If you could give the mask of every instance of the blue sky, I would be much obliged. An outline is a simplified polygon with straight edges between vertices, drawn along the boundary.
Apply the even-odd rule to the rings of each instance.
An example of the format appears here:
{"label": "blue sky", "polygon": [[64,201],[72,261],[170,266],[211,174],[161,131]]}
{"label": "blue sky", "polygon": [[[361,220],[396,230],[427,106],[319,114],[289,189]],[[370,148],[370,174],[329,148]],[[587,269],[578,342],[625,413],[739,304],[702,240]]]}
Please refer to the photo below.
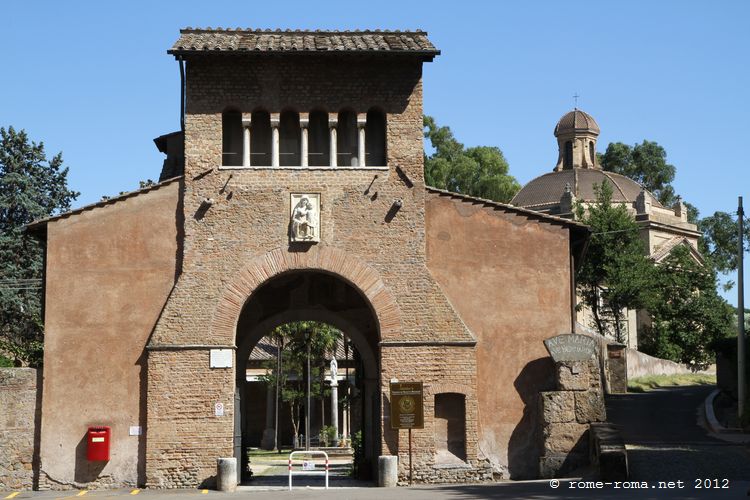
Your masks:
{"label": "blue sky", "polygon": [[139,180],[158,177],[162,159],[151,139],[179,128],[179,75],[177,63],[166,52],[184,26],[216,27],[366,29],[424,29],[443,54],[424,70],[425,110],[466,144],[500,146],[510,164],[511,172],[522,184],[552,169],[558,154],[552,131],[558,118],[573,107],[573,94],[580,94],[578,106],[593,115],[601,127],[598,149],[603,152],[608,142],[654,140],[666,148],[669,161],[677,167],[676,191],[707,215],[719,210],[736,211],[738,194],[750,205],[750,162],[747,147],[750,130],[750,1],[558,1],[366,2],[254,1],[69,2],[29,1],[0,3],[0,42],[3,56],[0,83],[0,125],[26,129],[34,140],[43,140],[50,154],[62,150],[72,187],[82,193],[76,205],[97,201],[99,197],[137,188]]}

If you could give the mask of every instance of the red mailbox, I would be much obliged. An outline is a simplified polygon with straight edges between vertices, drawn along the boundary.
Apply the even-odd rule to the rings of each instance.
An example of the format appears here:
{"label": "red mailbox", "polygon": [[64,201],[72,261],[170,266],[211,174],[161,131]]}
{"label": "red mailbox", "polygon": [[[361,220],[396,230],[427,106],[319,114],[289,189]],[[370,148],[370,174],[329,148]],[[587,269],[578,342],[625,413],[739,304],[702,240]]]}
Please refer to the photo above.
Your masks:
{"label": "red mailbox", "polygon": [[111,429],[109,426],[99,426],[97,427],[89,427],[87,434],[87,460],[92,461],[110,461],[110,455]]}

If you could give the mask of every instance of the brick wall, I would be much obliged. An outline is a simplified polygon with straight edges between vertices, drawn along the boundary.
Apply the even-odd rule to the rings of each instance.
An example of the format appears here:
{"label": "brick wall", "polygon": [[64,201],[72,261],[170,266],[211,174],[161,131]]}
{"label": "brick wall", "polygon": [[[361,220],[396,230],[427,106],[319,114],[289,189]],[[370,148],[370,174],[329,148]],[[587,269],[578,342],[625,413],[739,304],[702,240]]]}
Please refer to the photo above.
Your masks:
{"label": "brick wall", "polygon": [[[465,342],[474,340],[427,269],[425,254],[421,63],[413,59],[397,58],[251,57],[197,57],[187,62],[186,168],[183,198],[185,229],[183,272],[155,329],[150,345],[162,347],[149,355],[149,399],[148,484],[169,487],[197,485],[215,474],[215,458],[231,455],[232,405],[227,404],[227,417],[216,420],[211,406],[219,398],[228,404],[234,392],[234,377],[208,367],[207,347],[202,351],[181,351],[183,345],[234,345],[238,311],[252,291],[235,294],[238,277],[256,270],[255,285],[276,274],[295,269],[321,269],[344,277],[358,262],[381,287],[369,298],[376,307],[380,292],[393,298],[397,322],[378,315],[380,339],[369,339],[371,344],[381,341]],[[220,170],[222,146],[222,111],[230,105],[246,114],[258,108],[277,113],[290,108],[302,113],[322,108],[332,114],[348,107],[361,114],[376,106],[387,115],[387,170],[290,170],[248,169]],[[290,193],[316,192],[321,194],[321,243],[310,247],[289,247],[288,234]],[[390,348],[381,355],[384,374],[405,372],[431,383],[438,379],[429,364],[400,363],[398,357],[414,356],[408,348]],[[474,373],[473,351],[469,348],[453,349],[463,365],[460,371],[441,370],[443,381],[464,385],[467,372]],[[432,437],[420,438],[420,463],[428,464],[433,448]],[[476,441],[475,408],[467,402],[467,436]],[[194,436],[205,428],[212,430],[213,442],[210,446]],[[166,409],[172,401],[184,399],[191,402],[190,410],[183,406]],[[213,389],[198,391],[189,381],[195,379]],[[207,211],[200,206],[206,197],[216,201]],[[403,201],[402,208],[389,217],[396,199]],[[190,472],[179,473],[179,465],[186,465],[190,456]],[[236,317],[216,319],[228,308]],[[447,353],[435,352],[435,364]],[[367,283],[357,285],[364,295]],[[269,264],[253,267],[258,260]],[[356,284],[356,277],[343,278]]]}
{"label": "brick wall", "polygon": [[0,368],[0,438],[0,490],[8,490],[31,489],[34,483],[34,471],[35,431],[39,410],[37,394],[37,370],[29,368]]}

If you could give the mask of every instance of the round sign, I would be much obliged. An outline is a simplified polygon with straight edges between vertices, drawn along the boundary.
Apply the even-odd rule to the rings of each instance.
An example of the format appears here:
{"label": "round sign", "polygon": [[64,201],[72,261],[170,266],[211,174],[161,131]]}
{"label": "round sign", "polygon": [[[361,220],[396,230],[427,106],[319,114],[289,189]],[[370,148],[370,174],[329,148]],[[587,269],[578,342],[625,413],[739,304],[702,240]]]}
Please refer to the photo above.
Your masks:
{"label": "round sign", "polygon": [[413,397],[409,396],[403,396],[399,401],[399,408],[402,412],[407,413],[412,413],[415,409],[415,402]]}

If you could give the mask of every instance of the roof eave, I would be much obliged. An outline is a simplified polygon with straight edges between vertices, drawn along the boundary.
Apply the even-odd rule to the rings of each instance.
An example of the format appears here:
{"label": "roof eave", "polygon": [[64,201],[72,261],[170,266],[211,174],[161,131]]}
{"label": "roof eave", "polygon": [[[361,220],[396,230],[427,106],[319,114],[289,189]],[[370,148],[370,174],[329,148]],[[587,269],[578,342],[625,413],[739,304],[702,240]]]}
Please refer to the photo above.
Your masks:
{"label": "roof eave", "polygon": [[433,61],[435,57],[441,54],[441,50],[436,50],[432,51],[428,50],[421,51],[411,50],[406,51],[386,50],[272,50],[246,50],[198,49],[170,49],[166,52],[178,59],[186,56],[209,55],[230,55],[245,56],[249,55],[268,56],[279,55],[284,56],[291,55],[344,56],[370,55],[396,57],[411,57],[427,62]]}
{"label": "roof eave", "polygon": [[508,204],[445,190],[429,186],[425,186],[426,190],[439,194],[472,202],[485,204],[485,205],[506,210],[506,211],[535,218],[551,224],[563,225],[578,230],[583,231],[588,234],[592,231],[588,226],[578,222],[562,218],[536,211]]}
{"label": "roof eave", "polygon": [[56,215],[33,221],[24,226],[24,231],[34,235],[38,235],[43,232],[46,233],[46,228],[48,223],[61,219],[81,214],[81,213],[105,206],[155,190],[177,181],[181,180],[184,176],[177,176],[139,189],[90,204]]}

